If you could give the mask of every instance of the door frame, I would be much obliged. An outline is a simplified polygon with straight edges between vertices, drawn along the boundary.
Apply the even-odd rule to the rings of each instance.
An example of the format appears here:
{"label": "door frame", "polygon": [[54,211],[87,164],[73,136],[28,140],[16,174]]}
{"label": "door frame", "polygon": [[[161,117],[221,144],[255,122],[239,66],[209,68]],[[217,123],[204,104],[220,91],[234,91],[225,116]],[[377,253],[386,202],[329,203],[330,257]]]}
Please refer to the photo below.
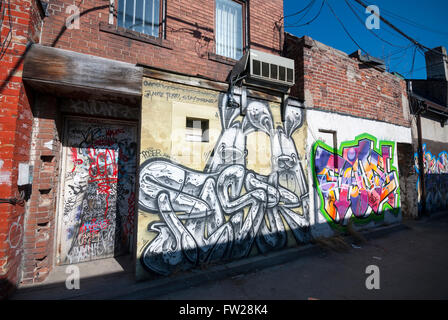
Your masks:
{"label": "door frame", "polygon": [[123,125],[135,127],[135,135],[137,147],[136,152],[136,165],[135,196],[136,205],[134,209],[134,224],[133,237],[130,242],[130,250],[129,254],[134,255],[137,249],[136,245],[137,241],[138,211],[138,180],[140,160],[140,121],[113,119],[95,116],[91,117],[87,116],[69,115],[62,115],[62,121],[63,127],[61,137],[61,147],[59,153],[60,160],[59,173],[59,178],[57,192],[57,198],[55,212],[55,220],[54,241],[53,250],[54,254],[53,265],[58,266],[64,265],[61,260],[61,248],[60,246],[63,234],[62,212],[64,205],[65,183],[65,178],[67,154],[67,149],[66,144],[68,136],[68,123],[71,121],[81,121],[93,123]]}

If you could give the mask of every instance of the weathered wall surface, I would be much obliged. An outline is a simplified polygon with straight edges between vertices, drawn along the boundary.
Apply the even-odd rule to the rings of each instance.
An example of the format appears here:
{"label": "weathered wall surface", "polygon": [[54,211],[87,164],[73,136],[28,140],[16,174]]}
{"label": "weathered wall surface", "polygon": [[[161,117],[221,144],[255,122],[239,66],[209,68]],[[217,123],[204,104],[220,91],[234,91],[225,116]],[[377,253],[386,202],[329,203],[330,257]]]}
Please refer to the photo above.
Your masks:
{"label": "weathered wall surface", "polygon": [[[32,99],[22,81],[23,58],[27,50],[27,44],[31,41],[38,43],[40,36],[42,17],[42,12],[38,1],[32,0],[10,0],[8,7],[6,1],[2,2],[1,9],[2,14],[1,21],[1,40],[5,42],[5,46],[1,48],[0,57],[1,62],[0,71],[0,199],[20,198],[17,182],[19,173],[19,164],[27,164],[30,156],[29,151],[31,140],[31,130],[33,123],[33,117],[31,109]],[[0,299],[16,286],[20,277],[20,265],[22,261],[23,247],[25,206],[18,204],[0,203]]]}
{"label": "weathered wall surface", "polygon": [[[194,76],[199,75],[218,80],[224,81],[236,61],[215,55],[215,1],[205,0],[168,0],[166,7],[166,39],[156,38],[129,30],[117,28],[117,18],[113,19],[115,24],[109,25],[109,1],[97,0],[88,0],[75,3],[80,11],[79,29],[66,29],[66,21],[73,12],[70,8],[75,4],[70,0],[55,1],[50,0],[48,10],[49,15],[45,20],[43,31],[42,44],[55,47],[131,63],[139,63],[163,69],[189,74]],[[282,41],[283,33],[275,27],[275,22],[279,21],[283,13],[283,0],[250,0],[248,42],[252,48],[277,54],[281,51],[283,45]]]}
{"label": "weathered wall surface", "polygon": [[291,94],[306,102],[306,107],[327,111],[350,115],[362,118],[382,121],[403,126],[410,126],[410,119],[408,107],[405,81],[391,74],[368,65],[355,58],[350,57],[345,53],[323,44],[307,36],[300,38],[288,34],[285,40],[286,56],[295,60],[296,84],[291,90]]}
{"label": "weathered wall surface", "polygon": [[[448,127],[442,127],[439,122],[424,118],[421,118],[422,134],[422,146],[424,171],[424,175],[426,202],[426,209],[427,213],[433,213],[448,209]],[[416,186],[418,193],[418,198],[419,204],[421,207],[421,192],[420,179],[418,179]],[[419,173],[417,147],[416,147],[414,156],[416,173]]]}
{"label": "weathered wall surface", "polygon": [[[153,275],[167,275],[213,262],[233,260],[309,241],[308,197],[309,193],[306,175],[305,147],[306,129],[301,108],[287,108],[285,120],[282,124],[279,104],[258,100],[249,100],[245,115],[241,117],[239,108],[232,108],[227,102],[229,97],[223,93],[145,78],[143,84],[139,205],[137,247],[137,277],[141,279]],[[209,135],[208,142],[187,141],[186,117],[208,121]]]}
{"label": "weathered wall surface", "polygon": [[[374,121],[314,110],[307,110],[307,123],[309,131],[307,142],[312,167],[309,173],[309,179],[314,181],[314,191],[311,195],[311,209],[310,222],[313,226],[312,233],[315,237],[331,235],[334,230],[343,230],[347,227],[349,220],[353,220],[355,228],[369,228],[379,224],[397,222],[401,220],[400,205],[400,189],[398,165],[397,143],[412,143],[410,128],[389,124],[384,122]],[[319,130],[334,131],[337,141],[337,152],[333,149],[334,143],[333,134],[325,133]]]}

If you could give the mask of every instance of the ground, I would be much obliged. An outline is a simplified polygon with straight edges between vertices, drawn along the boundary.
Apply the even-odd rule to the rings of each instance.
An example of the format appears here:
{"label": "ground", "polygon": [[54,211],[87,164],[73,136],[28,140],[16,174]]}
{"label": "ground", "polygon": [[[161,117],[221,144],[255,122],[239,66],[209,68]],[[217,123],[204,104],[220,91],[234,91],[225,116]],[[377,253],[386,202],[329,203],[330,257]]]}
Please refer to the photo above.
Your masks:
{"label": "ground", "polygon": [[[258,263],[256,269],[249,273],[236,275],[228,272],[232,267],[227,268],[225,272],[211,270],[204,276],[164,279],[154,282],[133,283],[132,272],[115,268],[117,272],[109,275],[81,277],[81,290],[67,290],[62,275],[58,276],[61,280],[34,287],[27,286],[19,289],[11,299],[148,299],[175,300],[213,299],[234,300],[273,299],[290,300],[297,299],[448,299],[448,277],[444,277],[448,269],[448,253],[446,246],[448,239],[448,214],[442,214],[435,217],[418,220],[404,220],[402,224],[370,235],[364,243],[353,244],[353,238],[345,238],[345,245],[340,245],[335,248],[319,245],[310,247],[301,254],[296,254],[296,258],[275,266],[268,267]],[[366,285],[366,268],[370,265],[378,266],[380,274],[380,289],[367,290]],[[240,264],[235,270],[241,270],[245,264]],[[122,268],[126,270],[126,263],[121,263]],[[230,276],[224,276],[220,273],[225,273]]]}

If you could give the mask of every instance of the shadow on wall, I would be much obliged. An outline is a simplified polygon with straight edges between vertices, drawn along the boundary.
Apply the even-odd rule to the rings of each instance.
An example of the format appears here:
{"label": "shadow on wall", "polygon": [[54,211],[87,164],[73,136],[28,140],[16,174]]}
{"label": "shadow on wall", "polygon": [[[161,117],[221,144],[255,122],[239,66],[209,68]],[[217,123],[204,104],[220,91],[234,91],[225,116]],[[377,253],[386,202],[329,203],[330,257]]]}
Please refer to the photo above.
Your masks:
{"label": "shadow on wall", "polygon": [[[148,224],[148,231],[156,234],[155,238],[144,246],[141,257],[141,262],[145,268],[161,275],[169,275],[176,271],[189,269],[195,266],[238,259],[250,255],[255,246],[261,254],[285,247],[288,241],[288,230],[297,243],[305,243],[310,241],[309,218],[309,196],[308,187],[297,149],[292,136],[293,132],[303,124],[303,109],[289,106],[285,109],[285,120],[282,126],[274,127],[274,118],[267,103],[256,101],[249,101],[242,121],[236,120],[240,113],[240,108],[233,105],[228,95],[221,95],[219,109],[222,130],[204,171],[198,171],[163,158],[153,158],[141,164],[139,206],[141,211],[158,215],[159,219]],[[253,131],[261,131],[267,134],[271,141],[271,173],[265,176],[246,168],[246,136]]]}
{"label": "shadow on wall", "polygon": [[[292,133],[303,124],[303,109],[287,105],[282,126],[274,127],[273,117],[267,104],[257,101],[249,101],[242,122],[235,120],[240,114],[240,109],[227,101],[228,95],[223,95],[219,107],[222,131],[204,171],[197,171],[163,158],[153,158],[141,164],[139,205],[140,211],[158,215],[158,220],[149,223],[146,230],[156,236],[142,246],[140,260],[145,269],[153,273],[165,276],[192,268],[222,261],[230,261],[257,254],[262,254],[287,247],[312,242],[310,219],[308,186]],[[319,142],[314,146],[312,158],[312,169],[321,201],[321,210],[334,230],[345,231],[350,217],[357,223],[365,224],[375,220],[383,220],[386,212],[390,211],[396,216],[399,212],[398,171],[391,165],[395,144],[391,142],[381,141],[378,149],[376,138],[365,134],[357,137],[355,141],[342,143],[337,157],[332,149]],[[264,131],[271,139],[271,175],[262,175],[245,167],[246,142],[245,138],[248,133],[255,130]]]}

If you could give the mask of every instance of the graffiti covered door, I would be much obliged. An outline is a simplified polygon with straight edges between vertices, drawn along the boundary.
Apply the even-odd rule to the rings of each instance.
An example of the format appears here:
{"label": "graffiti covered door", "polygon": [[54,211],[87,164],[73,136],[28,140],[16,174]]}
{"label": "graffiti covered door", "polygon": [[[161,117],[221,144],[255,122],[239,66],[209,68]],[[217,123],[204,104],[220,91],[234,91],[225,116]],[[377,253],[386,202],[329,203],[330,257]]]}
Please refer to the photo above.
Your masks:
{"label": "graffiti covered door", "polygon": [[68,264],[88,261],[120,255],[128,252],[133,242],[135,203],[135,189],[137,154],[136,133],[136,126],[119,122],[105,122],[101,120],[67,119],[64,146],[64,164],[62,170],[62,196],[59,208],[60,212],[58,254],[59,264]]}

